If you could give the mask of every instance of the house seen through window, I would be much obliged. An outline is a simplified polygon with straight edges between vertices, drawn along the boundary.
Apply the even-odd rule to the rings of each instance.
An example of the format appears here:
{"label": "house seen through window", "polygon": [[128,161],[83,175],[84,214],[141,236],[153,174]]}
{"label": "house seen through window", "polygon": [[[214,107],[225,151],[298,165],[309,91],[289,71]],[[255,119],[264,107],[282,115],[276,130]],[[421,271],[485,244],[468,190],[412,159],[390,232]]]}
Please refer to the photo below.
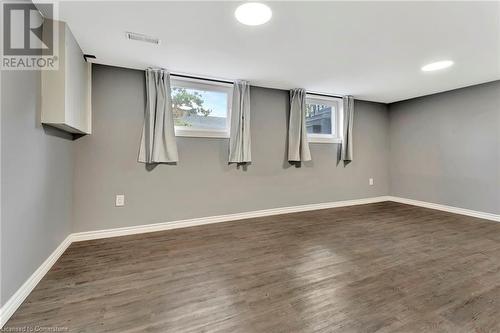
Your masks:
{"label": "house seen through window", "polygon": [[325,143],[340,142],[340,136],[339,138],[340,128],[341,108],[342,104],[340,99],[329,97],[317,96],[310,94],[306,99],[306,126],[309,142],[315,143]]}

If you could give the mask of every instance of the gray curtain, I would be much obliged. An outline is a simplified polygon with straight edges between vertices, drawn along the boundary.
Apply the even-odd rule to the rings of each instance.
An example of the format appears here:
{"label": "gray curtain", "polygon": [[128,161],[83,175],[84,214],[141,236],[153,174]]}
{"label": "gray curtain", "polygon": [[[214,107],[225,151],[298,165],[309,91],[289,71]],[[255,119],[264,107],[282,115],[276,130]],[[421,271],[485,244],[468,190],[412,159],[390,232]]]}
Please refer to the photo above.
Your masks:
{"label": "gray curtain", "polygon": [[169,163],[178,161],[178,155],[176,143],[172,107],[170,81],[170,76],[167,70],[160,69],[148,69],[145,71],[146,83],[146,107],[144,117],[144,123],[138,161],[145,163]]}
{"label": "gray curtain", "polygon": [[306,113],[306,93],[305,89],[292,89],[290,92],[290,111],[288,133],[288,161],[295,162],[306,161],[310,161],[311,159],[305,121]]}
{"label": "gray curtain", "polygon": [[341,158],[344,162],[351,162],[353,159],[353,129],[354,107],[354,100],[352,96],[343,96],[343,110],[344,114],[343,133],[342,143]]}
{"label": "gray curtain", "polygon": [[251,162],[251,148],[250,125],[250,86],[248,82],[244,81],[235,81],[233,88],[233,93],[231,117],[231,123],[229,149],[229,163],[246,163]]}

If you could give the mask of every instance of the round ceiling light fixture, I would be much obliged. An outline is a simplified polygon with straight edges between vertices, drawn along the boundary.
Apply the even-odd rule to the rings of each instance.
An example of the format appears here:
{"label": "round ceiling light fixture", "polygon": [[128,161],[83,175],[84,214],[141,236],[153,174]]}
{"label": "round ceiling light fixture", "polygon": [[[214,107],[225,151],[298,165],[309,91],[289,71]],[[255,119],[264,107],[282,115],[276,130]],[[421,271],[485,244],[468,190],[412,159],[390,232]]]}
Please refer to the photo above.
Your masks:
{"label": "round ceiling light fixture", "polygon": [[235,10],[234,14],[237,20],[243,24],[251,26],[261,25],[269,21],[272,16],[272,12],[270,8],[266,5],[261,3],[255,2],[249,2],[241,5]]}
{"label": "round ceiling light fixture", "polygon": [[426,65],[421,68],[422,71],[426,72],[439,70],[447,68],[453,65],[454,63],[453,61],[449,60],[444,60],[442,61],[434,62]]}

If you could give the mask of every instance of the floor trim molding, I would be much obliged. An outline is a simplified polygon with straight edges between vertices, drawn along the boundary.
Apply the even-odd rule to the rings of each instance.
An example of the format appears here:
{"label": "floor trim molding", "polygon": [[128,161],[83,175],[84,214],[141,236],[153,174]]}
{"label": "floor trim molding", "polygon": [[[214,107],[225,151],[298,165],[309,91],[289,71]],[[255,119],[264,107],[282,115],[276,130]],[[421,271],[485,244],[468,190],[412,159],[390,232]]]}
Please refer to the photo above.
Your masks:
{"label": "floor trim molding", "polygon": [[463,215],[499,222],[500,222],[500,215],[496,214],[478,211],[462,208],[451,206],[434,203],[405,198],[392,196],[388,196],[386,201],[390,201],[417,206],[432,209],[453,213]]}
{"label": "floor trim molding", "polygon": [[70,233],[66,238],[51,254],[25,282],[10,298],[0,309],[0,330],[37,285],[40,281],[51,268],[53,265],[71,244],[72,242],[72,236]]}
{"label": "floor trim molding", "polygon": [[384,196],[375,197],[360,199],[313,204],[276,208],[268,209],[239,213],[190,219],[167,222],[127,227],[75,233],[72,235],[74,242],[113,237],[160,231],[216,223],[261,217],[291,213],[340,207],[367,204],[388,201],[388,197]]}
{"label": "floor trim molding", "polygon": [[74,242],[144,233],[174,229],[230,221],[283,214],[315,210],[350,206],[390,201],[433,209],[490,220],[500,222],[500,215],[421,201],[393,196],[381,196],[369,198],[304,205],[268,209],[239,213],[207,217],[174,221],[120,228],[74,233],[69,235],[54,251],[3,306],[0,310],[0,330],[35,287],[69,246]]}

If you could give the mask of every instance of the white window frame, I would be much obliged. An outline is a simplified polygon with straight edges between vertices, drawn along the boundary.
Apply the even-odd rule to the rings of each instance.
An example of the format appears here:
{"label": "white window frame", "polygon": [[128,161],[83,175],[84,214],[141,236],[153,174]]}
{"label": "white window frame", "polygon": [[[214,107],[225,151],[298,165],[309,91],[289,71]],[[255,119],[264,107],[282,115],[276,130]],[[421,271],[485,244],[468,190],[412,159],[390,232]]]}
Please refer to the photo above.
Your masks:
{"label": "white window frame", "polygon": [[342,143],[343,123],[343,104],[342,99],[337,97],[323,96],[311,94],[306,94],[306,104],[320,104],[332,106],[335,111],[336,112],[332,112],[331,119],[331,128],[335,130],[334,134],[330,134],[308,133],[308,139],[309,143]]}
{"label": "white window frame", "polygon": [[201,79],[178,77],[171,77],[171,89],[176,88],[182,88],[209,91],[222,92],[227,93],[227,103],[226,126],[225,130],[210,129],[192,128],[184,126],[175,126],[175,136],[188,137],[211,138],[229,138],[230,136],[231,113],[233,90],[233,83],[215,82]]}

